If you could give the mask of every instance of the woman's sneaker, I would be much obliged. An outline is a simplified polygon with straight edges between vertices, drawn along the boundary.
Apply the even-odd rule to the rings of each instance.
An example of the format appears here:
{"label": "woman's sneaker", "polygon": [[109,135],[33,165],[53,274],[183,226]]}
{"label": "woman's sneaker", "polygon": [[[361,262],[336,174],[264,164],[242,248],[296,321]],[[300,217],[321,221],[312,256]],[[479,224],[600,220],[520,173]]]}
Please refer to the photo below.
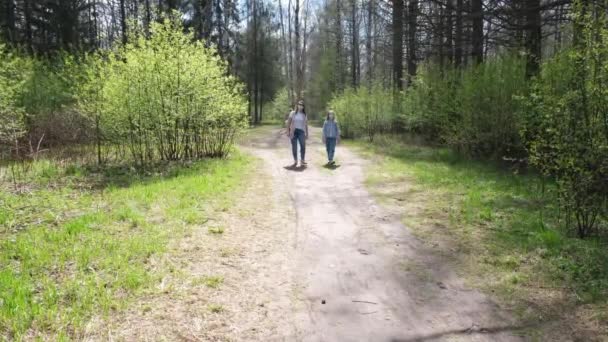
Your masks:
{"label": "woman's sneaker", "polygon": [[307,162],[305,160],[301,160],[300,164],[301,162],[301,165],[307,165]]}

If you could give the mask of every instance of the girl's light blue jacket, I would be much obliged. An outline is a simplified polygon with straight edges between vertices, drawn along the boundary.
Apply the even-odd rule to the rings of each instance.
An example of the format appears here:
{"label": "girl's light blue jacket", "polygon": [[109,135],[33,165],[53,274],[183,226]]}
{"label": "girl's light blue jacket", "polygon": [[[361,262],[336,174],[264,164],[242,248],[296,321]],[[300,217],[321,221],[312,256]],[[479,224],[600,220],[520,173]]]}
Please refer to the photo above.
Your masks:
{"label": "girl's light blue jacket", "polygon": [[325,120],[323,127],[323,137],[328,138],[338,138],[340,133],[338,125],[336,121],[334,120]]}

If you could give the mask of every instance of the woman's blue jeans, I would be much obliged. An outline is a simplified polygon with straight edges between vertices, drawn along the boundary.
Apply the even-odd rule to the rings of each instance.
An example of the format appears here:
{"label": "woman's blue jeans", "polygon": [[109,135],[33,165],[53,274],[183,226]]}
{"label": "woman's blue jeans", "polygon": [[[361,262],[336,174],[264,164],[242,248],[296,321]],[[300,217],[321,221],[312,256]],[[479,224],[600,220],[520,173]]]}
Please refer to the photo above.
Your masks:
{"label": "woman's blue jeans", "polygon": [[298,161],[297,154],[297,147],[299,141],[300,147],[301,160],[305,160],[306,144],[306,135],[304,130],[299,129],[295,129],[293,137],[291,138],[292,152],[294,160],[294,161]]}

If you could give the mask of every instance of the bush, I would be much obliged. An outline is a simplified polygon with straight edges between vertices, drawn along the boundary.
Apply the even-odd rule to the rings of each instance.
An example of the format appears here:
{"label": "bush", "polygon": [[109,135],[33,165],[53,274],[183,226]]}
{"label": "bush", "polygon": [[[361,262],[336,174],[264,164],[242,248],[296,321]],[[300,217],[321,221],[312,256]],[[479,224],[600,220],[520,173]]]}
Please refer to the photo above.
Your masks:
{"label": "bush", "polygon": [[268,104],[266,117],[273,121],[284,122],[287,118],[288,115],[293,108],[291,101],[290,101],[287,88],[283,88],[277,92],[272,102]]}
{"label": "bush", "polygon": [[581,15],[577,16],[577,25],[580,29],[578,41],[572,50],[565,52],[544,64],[540,75],[534,84],[532,93],[526,100],[526,107],[522,115],[523,122],[522,135],[526,142],[532,163],[538,167],[545,175],[555,177],[559,188],[560,203],[568,225],[576,228],[577,235],[582,238],[596,232],[608,216],[608,101],[608,89],[604,86],[608,80],[608,30],[601,24],[608,19],[604,10],[596,9],[594,16]]}
{"label": "bush", "polygon": [[212,49],[205,47],[202,42],[194,42],[193,34],[184,34],[179,20],[175,19],[152,25],[150,39],[140,37],[128,45],[117,55],[109,56],[104,63],[98,61],[89,63],[86,80],[81,90],[79,104],[85,114],[98,124],[103,138],[114,143],[127,146],[134,160],[141,166],[155,160],[173,160],[225,156],[231,148],[236,134],[247,122],[247,108],[241,85],[236,79],[228,75],[226,63],[222,61]]}
{"label": "bush", "polygon": [[76,94],[83,68],[79,59],[66,53],[47,60],[42,60],[29,57],[32,65],[31,74],[24,86],[24,90],[18,100],[28,115],[26,123],[29,139],[36,144],[42,138],[45,145],[63,145],[77,143],[86,143],[90,141],[91,135],[91,127],[80,115],[75,109]]}
{"label": "bush", "polygon": [[525,75],[525,61],[519,58],[505,57],[489,61],[481,65],[461,70],[456,69],[440,71],[436,66],[430,65],[423,66],[412,87],[405,92],[401,119],[405,129],[423,135],[429,140],[446,144],[465,156],[479,158],[521,157],[525,152],[520,140],[516,113],[519,109],[519,102],[514,99],[518,95],[525,94],[527,87]]}
{"label": "bush", "polygon": [[392,91],[384,88],[377,84],[368,89],[364,87],[356,88],[348,88],[341,94],[333,98],[328,106],[336,112],[336,117],[339,119],[342,136],[346,138],[354,138],[363,136],[372,141],[377,134],[390,131],[394,122],[395,114],[393,106],[393,98]]}
{"label": "bush", "polygon": [[0,74],[0,157],[10,156],[8,155],[20,156],[19,140],[25,133],[25,112],[17,100],[24,91],[24,85],[29,76],[31,69],[31,61],[27,59],[8,52],[2,44],[0,47]]}
{"label": "bush", "polygon": [[445,141],[446,129],[450,118],[455,118],[457,113],[455,106],[455,96],[457,80],[455,78],[458,74],[455,72],[450,72],[446,74],[442,74],[437,67],[431,64],[427,64],[420,66],[418,76],[413,80],[413,85],[404,92],[403,97],[402,112],[399,117],[402,128],[409,132],[422,136],[431,142],[444,143]]}

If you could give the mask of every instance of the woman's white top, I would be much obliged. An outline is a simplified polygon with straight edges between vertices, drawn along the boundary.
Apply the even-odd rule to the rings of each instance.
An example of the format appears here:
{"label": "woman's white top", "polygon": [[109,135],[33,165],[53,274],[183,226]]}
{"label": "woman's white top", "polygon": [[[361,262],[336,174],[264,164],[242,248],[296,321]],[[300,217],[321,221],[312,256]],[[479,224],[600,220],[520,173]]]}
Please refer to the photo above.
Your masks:
{"label": "woman's white top", "polygon": [[296,129],[305,130],[306,128],[306,116],[305,114],[301,112],[296,112],[298,113],[295,113],[292,119],[293,120],[294,128]]}

